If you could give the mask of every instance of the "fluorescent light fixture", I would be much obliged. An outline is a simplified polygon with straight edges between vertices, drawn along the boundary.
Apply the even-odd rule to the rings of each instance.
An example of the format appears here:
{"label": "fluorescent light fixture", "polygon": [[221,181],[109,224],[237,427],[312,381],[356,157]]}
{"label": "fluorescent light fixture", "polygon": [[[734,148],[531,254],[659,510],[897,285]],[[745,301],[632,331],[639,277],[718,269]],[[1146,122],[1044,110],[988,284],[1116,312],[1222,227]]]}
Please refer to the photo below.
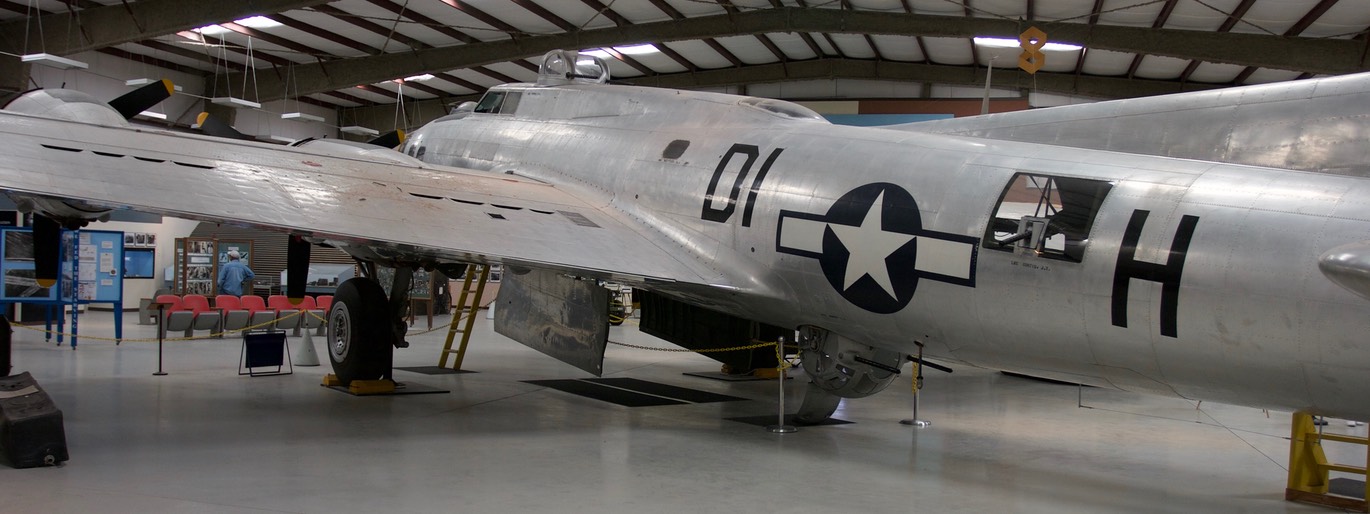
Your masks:
{"label": "fluorescent light fixture", "polygon": [[653,44],[647,43],[649,44],[632,45],[628,46],[615,46],[613,49],[625,55],[642,55],[647,54],[660,53],[660,50],[656,48]]}
{"label": "fluorescent light fixture", "polygon": [[231,97],[216,97],[211,100],[211,102],[217,105],[222,105],[237,108],[248,108],[257,109],[261,108],[261,104],[243,99]]}
{"label": "fluorescent light fixture", "polygon": [[285,113],[281,115],[281,119],[289,120],[304,121],[325,122],[324,118],[319,116],[298,112],[294,112],[290,113]]}
{"label": "fluorescent light fixture", "polygon": [[21,62],[42,65],[59,69],[67,70],[72,69],[84,69],[88,68],[88,64],[84,62],[52,55],[45,53],[29,54],[21,56]]}
{"label": "fluorescent light fixture", "polygon": [[339,128],[340,132],[351,134],[366,136],[376,136],[380,133],[376,130],[359,126],[348,126]]}
{"label": "fluorescent light fixture", "polygon": [[[973,37],[975,45],[990,48],[1021,48],[1020,40],[1014,39],[986,37]],[[1042,48],[1042,50],[1049,51],[1078,51],[1084,47],[1072,44],[1047,42]]]}
{"label": "fluorescent light fixture", "polygon": [[193,29],[193,31],[203,35],[216,35],[229,32],[229,29],[228,29],[216,24],[217,25],[209,25]]}
{"label": "fluorescent light fixture", "polygon": [[297,141],[296,139],[283,136],[271,135],[273,136],[269,136],[269,140],[271,141],[284,143],[288,145],[293,143]]}
{"label": "fluorescent light fixture", "polygon": [[425,73],[425,74],[418,75],[407,77],[401,80],[407,82],[420,82],[430,80],[436,77],[434,75]]}
{"label": "fluorescent light fixture", "polygon": [[258,15],[247,18],[235,20],[235,23],[247,27],[261,29],[282,26],[282,24],[264,16]]}
{"label": "fluorescent light fixture", "polygon": [[[639,45],[620,46],[610,47],[616,52],[623,55],[643,55],[660,53],[660,50],[652,44],[641,44]],[[615,59],[614,55],[602,47],[594,49],[588,49],[577,52],[581,55],[587,55],[601,58],[602,59]]]}
{"label": "fluorescent light fixture", "polygon": [[[126,80],[126,86],[135,87],[141,87],[156,82],[160,82],[160,79],[142,78]],[[183,91],[182,86],[173,84],[174,91],[179,92]]]}
{"label": "fluorescent light fixture", "polygon": [[163,121],[167,120],[167,115],[163,113],[160,113],[152,111],[142,111],[137,115],[142,117],[155,119]]}

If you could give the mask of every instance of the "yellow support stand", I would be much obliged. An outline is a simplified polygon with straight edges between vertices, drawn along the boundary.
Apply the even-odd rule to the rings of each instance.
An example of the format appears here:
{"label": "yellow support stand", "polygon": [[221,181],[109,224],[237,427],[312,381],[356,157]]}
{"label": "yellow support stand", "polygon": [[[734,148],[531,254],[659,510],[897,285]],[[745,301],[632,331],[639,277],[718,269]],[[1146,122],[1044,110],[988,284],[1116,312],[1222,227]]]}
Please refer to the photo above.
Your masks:
{"label": "yellow support stand", "polygon": [[[1329,494],[1329,473],[1333,471],[1367,476],[1366,467],[1329,463],[1321,443],[1327,441],[1364,445],[1367,449],[1367,463],[1370,463],[1370,439],[1345,435],[1320,433],[1311,414],[1300,412],[1292,414],[1289,467],[1286,500],[1303,502],[1362,512],[1370,512],[1370,504],[1365,500]],[[1370,480],[1366,480],[1366,498],[1370,498]]]}
{"label": "yellow support stand", "polygon": [[[439,367],[447,368],[447,360],[450,353],[456,355],[451,369],[460,371],[471,333],[489,274],[489,266],[472,264],[467,267],[461,293],[457,302],[454,306],[453,316],[440,358]],[[458,350],[451,349],[457,333],[462,334]],[[473,289],[472,282],[478,271],[479,276]],[[458,322],[463,323],[459,329]]]}
{"label": "yellow support stand", "polygon": [[393,393],[396,389],[394,381],[389,380],[352,380],[348,387],[350,393],[357,395],[369,395]]}

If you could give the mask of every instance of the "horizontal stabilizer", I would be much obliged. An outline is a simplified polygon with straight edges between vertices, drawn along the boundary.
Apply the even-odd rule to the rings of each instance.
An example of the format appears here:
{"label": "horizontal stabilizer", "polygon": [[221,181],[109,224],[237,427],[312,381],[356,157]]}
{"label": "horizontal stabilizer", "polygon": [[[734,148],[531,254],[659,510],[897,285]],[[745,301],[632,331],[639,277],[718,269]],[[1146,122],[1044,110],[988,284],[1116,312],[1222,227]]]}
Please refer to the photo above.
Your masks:
{"label": "horizontal stabilizer", "polygon": [[1370,241],[1362,241],[1336,247],[1326,252],[1319,257],[1319,269],[1327,278],[1342,287],[1365,298],[1370,299]]}
{"label": "horizontal stabilizer", "polygon": [[523,274],[505,273],[496,301],[494,327],[497,332],[536,350],[598,376],[602,374],[603,357],[607,342],[609,324],[608,313],[608,291],[594,282],[572,278],[556,272],[541,270],[534,270]]}

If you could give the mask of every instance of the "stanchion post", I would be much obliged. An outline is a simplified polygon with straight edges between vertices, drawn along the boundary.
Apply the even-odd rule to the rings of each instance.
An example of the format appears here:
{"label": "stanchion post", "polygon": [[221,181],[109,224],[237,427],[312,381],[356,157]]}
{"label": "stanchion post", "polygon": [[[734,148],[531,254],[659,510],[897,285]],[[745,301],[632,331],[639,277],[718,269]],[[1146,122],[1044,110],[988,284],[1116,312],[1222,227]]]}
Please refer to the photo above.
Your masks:
{"label": "stanchion post", "polygon": [[778,379],[779,405],[776,425],[772,425],[765,427],[769,432],[776,433],[790,433],[797,432],[797,428],[791,425],[786,424],[784,419],[785,409],[785,401],[784,384],[787,378],[787,367],[784,358],[784,338],[782,337],[777,340],[777,353],[779,373]]}
{"label": "stanchion post", "polygon": [[932,422],[919,419],[919,406],[920,390],[922,387],[923,377],[922,372],[923,350],[923,344],[915,342],[918,347],[918,358],[914,365],[915,376],[913,379],[913,418],[902,420],[898,423],[919,428],[926,428],[930,426]]}
{"label": "stanchion post", "polygon": [[157,302],[152,304],[157,310],[159,319],[157,332],[158,336],[158,370],[152,375],[157,376],[164,376],[168,374],[163,371],[163,342],[166,329],[167,320],[165,314],[165,308],[170,304]]}

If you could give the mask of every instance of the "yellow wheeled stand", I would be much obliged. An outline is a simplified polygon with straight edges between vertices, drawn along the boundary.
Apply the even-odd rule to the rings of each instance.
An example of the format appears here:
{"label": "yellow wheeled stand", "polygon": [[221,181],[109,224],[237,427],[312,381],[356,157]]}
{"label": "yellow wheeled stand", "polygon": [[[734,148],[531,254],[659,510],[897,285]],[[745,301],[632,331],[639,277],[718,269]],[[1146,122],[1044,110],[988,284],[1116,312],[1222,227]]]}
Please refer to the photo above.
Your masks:
{"label": "yellow wheeled stand", "polygon": [[[395,382],[382,379],[384,380],[353,380],[348,386],[348,392],[355,395],[364,395],[387,394],[394,393],[396,389]],[[324,377],[322,385],[326,387],[334,387],[341,386],[341,382],[334,374],[329,374]]]}
{"label": "yellow wheeled stand", "polygon": [[[1320,433],[1311,414],[1300,412],[1293,414],[1288,477],[1286,500],[1310,503],[1361,512],[1370,512],[1367,500],[1329,494],[1329,471],[1366,475],[1366,467],[1329,463],[1322,446],[1323,440],[1367,446],[1367,462],[1370,462],[1370,442],[1367,438],[1335,434]],[[1366,498],[1370,498],[1370,480],[1366,481]]]}

